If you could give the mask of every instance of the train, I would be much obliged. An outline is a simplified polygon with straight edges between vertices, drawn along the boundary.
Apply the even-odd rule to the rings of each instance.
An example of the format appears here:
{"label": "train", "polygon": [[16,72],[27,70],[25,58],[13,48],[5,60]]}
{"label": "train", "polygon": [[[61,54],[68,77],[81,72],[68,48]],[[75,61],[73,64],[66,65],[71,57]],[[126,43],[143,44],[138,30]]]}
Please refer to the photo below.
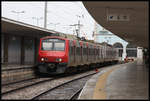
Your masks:
{"label": "train", "polygon": [[78,70],[86,68],[95,68],[101,64],[108,63],[115,63],[119,60],[118,59],[117,53],[118,54],[117,50],[110,45],[108,44],[103,44],[91,42],[86,40],[76,39],[66,37],[56,36],[47,36],[40,38],[38,54],[38,64],[37,69],[39,73],[54,74],[59,74],[66,73],[70,72],[74,70]]}

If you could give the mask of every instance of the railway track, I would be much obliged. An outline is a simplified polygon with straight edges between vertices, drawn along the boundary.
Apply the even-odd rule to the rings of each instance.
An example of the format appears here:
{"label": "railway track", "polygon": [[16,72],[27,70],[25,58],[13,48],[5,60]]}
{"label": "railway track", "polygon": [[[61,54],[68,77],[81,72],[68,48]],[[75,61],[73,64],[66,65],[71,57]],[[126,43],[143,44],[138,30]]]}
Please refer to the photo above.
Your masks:
{"label": "railway track", "polygon": [[[92,73],[94,72],[95,74],[95,71],[88,71],[86,72],[76,73],[72,75],[64,76],[60,76],[62,77],[57,76],[56,78],[52,78],[51,80],[43,81],[45,82],[41,81],[40,82],[39,84],[32,83],[34,84],[29,84],[27,83],[28,85],[20,87],[19,87],[12,89],[14,86],[15,88],[15,84],[13,87],[12,86],[8,86],[7,92],[3,90],[4,88],[2,87],[2,99],[31,99],[36,96],[42,93],[43,92],[47,91],[47,89],[53,88],[59,85],[64,83],[65,82],[72,80],[76,78],[78,78],[82,76],[84,76],[92,72]],[[11,88],[12,90],[10,91]]]}
{"label": "railway track", "polygon": [[51,88],[44,92],[32,98],[31,100],[48,99],[74,99],[77,94],[79,94],[79,93],[82,89],[84,85],[89,78],[91,76],[97,73],[92,73],[87,75],[71,80],[70,80],[66,82],[52,88]]}
{"label": "railway track", "polygon": [[79,94],[80,94],[81,90],[82,92],[83,87],[78,90],[73,94],[72,95],[72,96],[68,98],[70,100],[77,99]]}
{"label": "railway track", "polygon": [[33,77],[31,78],[22,80],[13,82],[7,83],[1,85],[2,87],[12,85],[18,83],[24,82],[25,81],[29,81],[37,78],[38,77]]}
{"label": "railway track", "polygon": [[[33,81],[33,80],[34,79],[28,80],[32,82],[24,81],[27,83],[16,82],[16,84],[12,84],[4,85],[2,87],[2,99],[43,99],[43,98],[43,97],[38,97],[39,96],[44,96],[48,95],[45,93],[44,95],[44,92],[50,92],[47,90],[53,91],[53,93],[51,93],[53,96],[51,98],[47,97],[44,97],[45,98],[49,99],[75,99],[78,95],[82,89],[82,88],[87,80],[89,79],[89,76],[86,75],[88,74],[92,74],[93,72],[93,76],[95,74],[95,70],[91,70],[89,71],[78,73],[72,74],[74,75],[59,76],[52,78],[45,78],[45,81],[43,77],[42,80]],[[59,97],[59,95],[63,95],[64,93],[59,94],[59,91],[65,92],[64,89],[68,89],[65,91],[69,91],[71,93],[64,95],[67,97],[61,98],[63,97]],[[81,80],[82,76],[83,77],[86,76],[88,77],[85,80]],[[103,70],[105,68],[109,68],[109,66],[107,67],[103,67],[98,70]],[[76,88],[72,87],[74,86],[74,85],[78,87]],[[54,93],[57,98],[53,98],[54,97]],[[72,83],[73,81],[74,83],[74,84]],[[78,86],[80,84],[82,85]],[[58,91],[55,90],[58,89]],[[84,82],[79,82],[82,81]],[[70,81],[70,85],[69,83]],[[64,84],[64,88],[63,86]],[[66,85],[68,86],[65,86]],[[69,88],[66,88],[67,87]]]}
{"label": "railway track", "polygon": [[[2,96],[3,96],[10,93],[15,92],[19,90],[25,89],[25,88],[34,86],[42,83],[50,81],[56,78],[41,78],[43,79],[37,78],[32,78],[34,79],[30,79],[26,81],[25,79],[23,82],[19,82],[6,85],[2,86],[2,94],[1,92]],[[9,87],[10,86],[12,87]]]}

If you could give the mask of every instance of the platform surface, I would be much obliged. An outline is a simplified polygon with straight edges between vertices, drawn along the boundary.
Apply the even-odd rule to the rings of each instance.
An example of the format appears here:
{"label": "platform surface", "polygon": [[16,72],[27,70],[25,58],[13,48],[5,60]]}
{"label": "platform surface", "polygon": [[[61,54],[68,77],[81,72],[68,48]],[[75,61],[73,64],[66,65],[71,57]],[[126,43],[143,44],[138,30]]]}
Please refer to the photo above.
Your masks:
{"label": "platform surface", "polygon": [[149,75],[149,69],[144,63],[143,65],[143,61],[139,60],[133,62],[131,62],[124,64],[123,64],[112,66],[102,71],[95,75],[89,80],[88,80],[80,94],[78,98],[79,99],[148,99],[149,97]]}

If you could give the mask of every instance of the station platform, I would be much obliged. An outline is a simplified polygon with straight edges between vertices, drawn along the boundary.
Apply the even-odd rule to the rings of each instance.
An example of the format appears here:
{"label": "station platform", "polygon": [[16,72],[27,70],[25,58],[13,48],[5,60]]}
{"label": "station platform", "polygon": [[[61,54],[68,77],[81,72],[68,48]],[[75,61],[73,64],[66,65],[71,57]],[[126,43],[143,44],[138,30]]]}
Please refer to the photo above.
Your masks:
{"label": "station platform", "polygon": [[123,64],[111,66],[101,71],[100,70],[99,68],[99,73],[98,73],[88,80],[83,89],[79,95],[78,99],[117,99],[149,99],[148,93],[149,85],[149,67],[146,67],[146,66],[142,60],[135,60],[137,61],[130,62]]}
{"label": "station platform", "polygon": [[34,65],[0,65],[2,66],[1,71],[1,81],[2,83],[0,84],[5,84],[13,82],[16,82],[22,80],[31,78],[35,77],[35,74],[33,68]]}
{"label": "station platform", "polygon": [[30,68],[34,66],[35,65],[1,65],[2,69],[1,67],[2,72],[4,70],[13,69],[26,68]]}

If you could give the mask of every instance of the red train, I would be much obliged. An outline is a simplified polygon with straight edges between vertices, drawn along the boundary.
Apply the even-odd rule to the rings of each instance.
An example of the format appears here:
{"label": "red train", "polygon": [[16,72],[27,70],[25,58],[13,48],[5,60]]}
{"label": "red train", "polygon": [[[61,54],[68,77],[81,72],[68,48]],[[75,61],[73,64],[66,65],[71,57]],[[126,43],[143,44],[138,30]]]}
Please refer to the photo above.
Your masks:
{"label": "red train", "polygon": [[38,63],[39,61],[38,67],[38,71],[41,73],[57,74],[62,73],[69,72],[67,71],[83,68],[89,66],[89,68],[97,66],[99,64],[105,63],[108,62],[117,62],[117,52],[111,45],[105,44],[106,45],[98,44],[94,43],[80,40],[76,40],[69,38],[65,38],[58,36],[48,36],[40,39],[39,51],[38,58]]}

